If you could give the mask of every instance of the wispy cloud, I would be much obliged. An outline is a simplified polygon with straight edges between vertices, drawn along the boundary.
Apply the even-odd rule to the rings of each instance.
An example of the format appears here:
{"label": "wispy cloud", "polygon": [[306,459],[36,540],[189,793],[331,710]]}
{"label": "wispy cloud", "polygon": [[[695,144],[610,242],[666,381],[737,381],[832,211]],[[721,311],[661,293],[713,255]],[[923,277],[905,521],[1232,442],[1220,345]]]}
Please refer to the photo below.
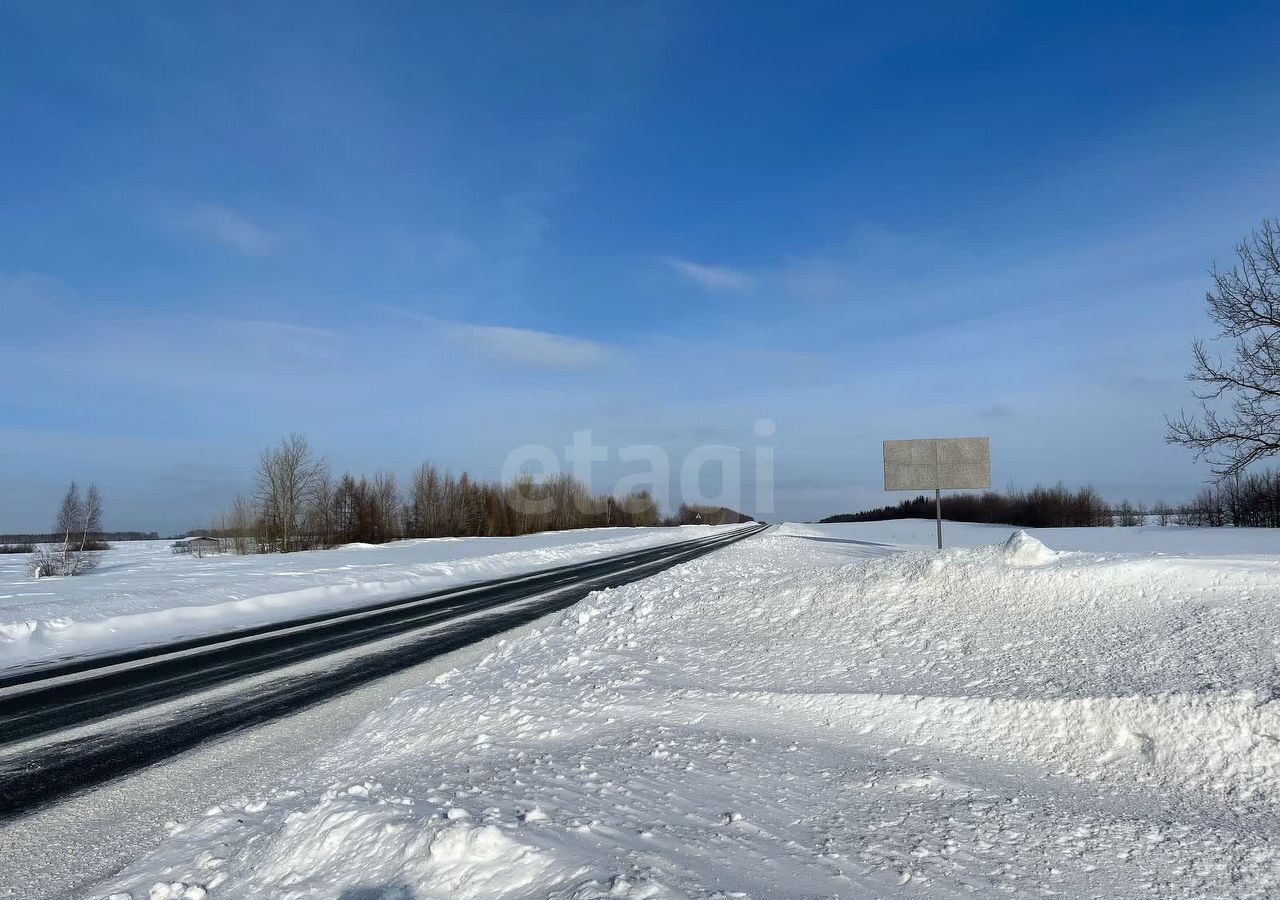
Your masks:
{"label": "wispy cloud", "polygon": [[453,231],[442,231],[427,236],[423,241],[426,251],[435,262],[443,264],[453,264],[472,261],[481,256],[481,251],[476,242]]}
{"label": "wispy cloud", "polygon": [[260,352],[286,358],[321,360],[333,358],[338,344],[343,340],[343,334],[333,330],[278,321],[245,319],[219,318],[211,320],[211,324],[224,332],[228,339],[242,345],[246,353]]}
{"label": "wispy cloud", "polygon": [[182,372],[181,377],[170,382],[174,389],[223,392],[223,397],[233,388],[271,383],[275,392],[286,391],[284,383],[316,382],[341,376],[341,367],[333,365],[336,358],[348,359],[361,348],[339,332],[282,322],[175,313],[144,318],[90,319],[73,322],[76,350],[55,343],[34,349],[33,364],[47,366],[50,372],[70,371],[79,363],[123,383],[155,385],[158,372]]}
{"label": "wispy cloud", "polygon": [[183,225],[191,232],[207,240],[230,248],[244,255],[257,257],[267,255],[275,249],[278,243],[276,235],[253,222],[240,213],[225,206],[207,205],[192,210],[183,221]]}
{"label": "wispy cloud", "polygon": [[23,309],[34,311],[44,308],[51,304],[56,296],[65,293],[65,288],[59,280],[39,273],[25,272],[11,275],[0,272],[0,311],[8,312]]}
{"label": "wispy cloud", "polygon": [[588,340],[545,332],[511,327],[468,324],[451,324],[448,329],[453,335],[467,342],[491,358],[511,363],[551,369],[581,369],[593,367],[603,362],[606,356],[605,346]]}
{"label": "wispy cloud", "polygon": [[755,285],[755,278],[745,271],[724,266],[705,264],[677,258],[668,258],[663,261],[671,270],[707,291],[747,292]]}

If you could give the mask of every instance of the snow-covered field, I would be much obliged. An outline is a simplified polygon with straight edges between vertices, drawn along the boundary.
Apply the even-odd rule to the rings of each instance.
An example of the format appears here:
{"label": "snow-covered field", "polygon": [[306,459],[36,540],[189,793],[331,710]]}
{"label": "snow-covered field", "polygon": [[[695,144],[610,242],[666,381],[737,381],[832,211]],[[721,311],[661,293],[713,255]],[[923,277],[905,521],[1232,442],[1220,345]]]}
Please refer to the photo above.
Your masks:
{"label": "snow-covered field", "polygon": [[932,522],[785,526],[644,581],[589,597],[544,628],[506,642],[483,661],[401,694],[307,771],[259,796],[228,800],[195,821],[174,825],[166,843],[101,887],[97,895],[139,898],[535,898],[1068,896],[1072,897],[1268,897],[1280,892],[1280,561],[1271,533],[1148,528],[1051,531],[1001,547],[1013,529],[948,524],[956,548],[939,553],[900,545],[932,541]]}
{"label": "snow-covered field", "polygon": [[93,574],[68,578],[33,579],[27,575],[25,555],[0,555],[0,669],[199,636],[426,591],[695,538],[740,526],[688,526],[679,528],[608,528],[545,533],[514,538],[473,538],[408,540],[382,545],[350,545],[339,549],[281,555],[175,557],[169,541],[121,542],[108,551]]}
{"label": "snow-covered field", "polygon": [[[1089,528],[1027,528],[1026,532],[1055,550],[1088,551],[1092,552],[1212,557],[1217,558],[1264,555],[1280,556],[1280,529],[1256,528],[1207,528],[1172,526],[1163,527],[1153,524],[1140,527]],[[933,520],[907,519],[877,522],[822,525],[788,525],[788,530],[795,533],[898,545],[904,548],[934,547],[936,539],[936,525]],[[1009,526],[944,522],[944,544],[948,547],[979,547],[1002,542],[1016,529]]]}

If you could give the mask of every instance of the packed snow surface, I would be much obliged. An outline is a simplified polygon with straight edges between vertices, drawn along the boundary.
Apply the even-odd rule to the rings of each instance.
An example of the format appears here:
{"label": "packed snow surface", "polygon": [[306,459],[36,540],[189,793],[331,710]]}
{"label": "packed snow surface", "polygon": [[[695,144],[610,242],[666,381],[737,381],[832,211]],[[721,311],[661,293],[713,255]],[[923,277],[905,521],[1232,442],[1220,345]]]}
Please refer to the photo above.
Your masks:
{"label": "packed snow surface", "polygon": [[173,826],[165,844],[100,887],[95,896],[143,898],[704,898],[1042,896],[1085,897],[1268,897],[1280,892],[1280,563],[1271,534],[1180,529],[1096,529],[1091,533],[948,525],[955,550],[930,551],[932,522],[782,527],[638,583],[594,594],[544,627],[504,643],[482,661],[399,695],[307,771],[261,796],[214,806],[201,819]]}
{"label": "packed snow surface", "polygon": [[383,545],[351,544],[337,549],[279,555],[213,555],[202,557],[173,555],[170,541],[120,542],[104,554],[98,570],[84,576],[34,579],[27,574],[25,555],[0,555],[0,668],[34,665],[75,656],[91,655],[216,633],[423,592],[705,536],[741,526],[689,526],[677,528],[607,528],[552,532],[512,538],[458,538],[407,540]]}

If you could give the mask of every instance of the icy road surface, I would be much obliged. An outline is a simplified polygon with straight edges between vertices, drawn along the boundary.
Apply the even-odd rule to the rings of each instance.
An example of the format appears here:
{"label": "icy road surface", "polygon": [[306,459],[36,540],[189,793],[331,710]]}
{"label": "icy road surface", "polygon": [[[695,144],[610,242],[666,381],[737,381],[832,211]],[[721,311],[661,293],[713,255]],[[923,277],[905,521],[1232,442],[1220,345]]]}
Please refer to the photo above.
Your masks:
{"label": "icy road surface", "polygon": [[253,799],[218,805],[201,818],[173,827],[165,843],[93,893],[120,898],[539,898],[1064,896],[1069,897],[1268,897],[1280,892],[1280,643],[1280,554],[1265,554],[1249,532],[1135,529],[1064,532],[1048,548],[1028,535],[1001,547],[1013,529],[948,525],[957,548],[938,553],[884,545],[932,539],[931,522],[780,528],[640,583],[593,595],[543,628],[506,642],[484,659],[402,694],[307,769]]}

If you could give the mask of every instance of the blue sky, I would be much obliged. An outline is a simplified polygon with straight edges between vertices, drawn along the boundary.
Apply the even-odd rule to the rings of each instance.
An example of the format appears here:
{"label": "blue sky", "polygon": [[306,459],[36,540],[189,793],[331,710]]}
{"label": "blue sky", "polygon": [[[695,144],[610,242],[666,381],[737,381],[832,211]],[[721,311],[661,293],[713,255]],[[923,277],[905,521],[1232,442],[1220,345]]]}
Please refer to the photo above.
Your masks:
{"label": "blue sky", "polygon": [[[1186,452],[1163,445],[1163,414],[1188,403],[1188,342],[1211,331],[1202,307],[1208,266],[1265,216],[1280,214],[1279,8],[1272,4],[546,4],[55,4],[0,1],[0,377],[0,531],[44,528],[68,478],[100,483],[111,527],[177,531],[201,522],[245,487],[259,450],[289,430],[305,432],[336,470],[387,467],[405,473],[421,459],[495,478],[512,447],[533,442],[561,449],[583,428],[611,449],[598,488],[625,472],[616,448],[656,443],[678,461],[701,443],[743,447],[747,471],[762,441],[776,454],[775,517],[809,518],[880,502],[880,440],[911,436],[991,434],[996,484],[1093,483],[1112,498],[1182,499],[1207,477]],[[765,442],[752,431],[760,417],[778,426]]]}

